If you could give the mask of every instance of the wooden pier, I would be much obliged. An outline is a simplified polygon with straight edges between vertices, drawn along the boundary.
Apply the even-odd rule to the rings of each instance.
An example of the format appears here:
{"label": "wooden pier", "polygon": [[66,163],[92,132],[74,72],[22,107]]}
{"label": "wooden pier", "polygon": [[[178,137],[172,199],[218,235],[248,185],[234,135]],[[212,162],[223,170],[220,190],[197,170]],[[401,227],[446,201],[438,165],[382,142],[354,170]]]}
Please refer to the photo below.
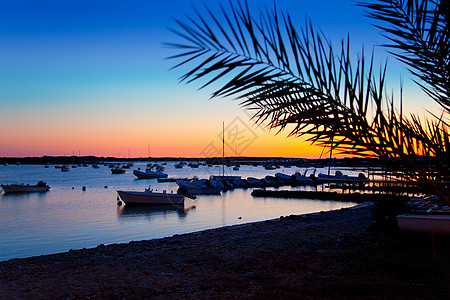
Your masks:
{"label": "wooden pier", "polygon": [[275,190],[257,189],[252,191],[251,195],[255,197],[263,197],[286,198],[299,198],[310,199],[327,200],[336,201],[353,202],[360,203],[368,201],[378,202],[379,201],[393,201],[404,202],[406,203],[410,198],[406,195],[401,195],[373,193],[358,193],[360,192],[345,193],[326,191],[303,191],[293,190],[295,191],[287,190]]}

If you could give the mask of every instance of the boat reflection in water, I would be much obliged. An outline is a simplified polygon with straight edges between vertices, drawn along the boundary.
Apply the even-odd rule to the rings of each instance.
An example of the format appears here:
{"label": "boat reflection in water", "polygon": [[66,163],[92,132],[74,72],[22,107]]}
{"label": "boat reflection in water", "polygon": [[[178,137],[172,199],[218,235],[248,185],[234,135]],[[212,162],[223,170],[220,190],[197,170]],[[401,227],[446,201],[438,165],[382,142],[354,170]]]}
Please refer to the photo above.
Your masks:
{"label": "boat reflection in water", "polygon": [[178,205],[169,205],[147,206],[135,206],[123,205],[118,207],[118,217],[122,220],[127,221],[125,220],[132,221],[138,219],[144,218],[149,220],[160,217],[166,217],[174,215],[177,215],[179,219],[183,219],[187,216],[188,212],[196,209],[195,205],[190,206]]}

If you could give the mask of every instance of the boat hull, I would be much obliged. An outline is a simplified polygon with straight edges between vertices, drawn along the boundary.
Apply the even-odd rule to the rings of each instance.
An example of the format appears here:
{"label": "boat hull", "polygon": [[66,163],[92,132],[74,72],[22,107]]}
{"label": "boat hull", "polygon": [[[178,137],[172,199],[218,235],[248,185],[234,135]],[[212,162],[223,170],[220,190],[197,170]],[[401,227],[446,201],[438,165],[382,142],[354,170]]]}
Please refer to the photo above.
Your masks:
{"label": "boat hull", "polygon": [[41,192],[45,192],[47,191],[51,188],[47,186],[43,186],[25,185],[1,185],[1,186],[5,193],[22,193]]}
{"label": "boat hull", "polygon": [[184,205],[184,196],[176,194],[166,193],[141,192],[130,191],[117,191],[120,198],[126,205]]}
{"label": "boat hull", "polygon": [[184,193],[186,193],[192,195],[214,195],[221,194],[222,189],[221,188],[205,187],[190,185],[183,184],[179,184],[180,189],[182,189]]}
{"label": "boat hull", "polygon": [[182,186],[189,194],[198,195],[216,195],[221,194],[221,189],[219,188],[208,188],[194,187]]}
{"label": "boat hull", "polygon": [[450,235],[450,215],[424,215],[416,214],[418,215],[408,214],[398,215],[397,218],[399,229],[402,231],[416,232],[427,233],[432,233],[440,235]]}

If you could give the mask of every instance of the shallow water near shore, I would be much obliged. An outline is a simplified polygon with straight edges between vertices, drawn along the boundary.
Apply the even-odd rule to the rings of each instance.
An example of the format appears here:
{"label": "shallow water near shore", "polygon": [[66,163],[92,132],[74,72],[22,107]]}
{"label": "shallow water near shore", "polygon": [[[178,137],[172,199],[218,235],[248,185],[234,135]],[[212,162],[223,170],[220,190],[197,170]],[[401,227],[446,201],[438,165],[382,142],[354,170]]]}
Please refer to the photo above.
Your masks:
{"label": "shallow water near shore", "polygon": [[[140,162],[123,174],[112,175],[110,170],[106,165],[94,170],[91,166],[73,168],[67,173],[53,167],[46,168],[42,165],[0,166],[0,179],[35,184],[41,179],[51,186],[51,191],[44,193],[18,194],[5,195],[2,191],[0,198],[0,227],[1,233],[0,260],[55,253],[74,249],[95,247],[100,244],[123,243],[134,241],[158,238],[212,228],[277,218],[283,215],[300,214],[338,209],[355,205],[357,203],[300,199],[255,198],[251,196],[252,189],[237,189],[217,195],[200,195],[194,200],[186,198],[184,207],[130,207],[117,205],[117,189],[142,191],[150,185],[154,190],[172,192],[176,193],[177,187],[176,183],[158,183],[156,179],[144,180],[137,180],[131,171],[138,168],[145,169],[146,162]],[[207,179],[210,175],[220,175],[222,168],[217,166],[200,166],[197,170],[186,166],[182,169],[176,169],[173,162],[168,162],[165,168],[170,177],[182,178],[196,176]],[[238,175],[245,178],[250,176],[260,178],[280,172],[290,175],[300,168],[282,168],[275,170],[266,170],[262,167],[247,166],[243,165],[238,172],[229,168],[225,168],[225,175]],[[297,189],[309,189],[309,187],[300,187]],[[81,190],[84,185],[86,190]]]}

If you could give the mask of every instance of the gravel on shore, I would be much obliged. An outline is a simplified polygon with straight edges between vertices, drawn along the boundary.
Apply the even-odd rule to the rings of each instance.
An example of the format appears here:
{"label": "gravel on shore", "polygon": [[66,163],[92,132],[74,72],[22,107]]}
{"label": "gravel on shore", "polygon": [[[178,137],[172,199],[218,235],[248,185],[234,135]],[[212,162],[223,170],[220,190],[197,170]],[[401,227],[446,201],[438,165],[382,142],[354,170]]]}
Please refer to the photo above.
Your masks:
{"label": "gravel on shore", "polygon": [[373,205],[361,205],[357,207],[298,216],[287,216],[272,220],[220,228],[148,241],[131,242],[127,244],[100,245],[92,249],[73,250],[63,253],[0,262],[0,299],[212,299],[354,298],[448,299],[450,278],[450,250],[448,238],[425,235],[405,235],[395,231],[383,232],[369,229],[373,223]]}

